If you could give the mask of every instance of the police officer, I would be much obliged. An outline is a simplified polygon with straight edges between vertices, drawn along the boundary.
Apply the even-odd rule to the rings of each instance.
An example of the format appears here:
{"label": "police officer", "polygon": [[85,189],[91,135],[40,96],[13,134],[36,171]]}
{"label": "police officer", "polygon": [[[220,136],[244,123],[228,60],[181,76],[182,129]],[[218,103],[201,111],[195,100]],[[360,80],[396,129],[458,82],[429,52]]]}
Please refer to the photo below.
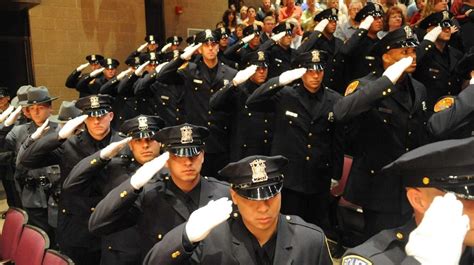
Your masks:
{"label": "police officer", "polygon": [[459,140],[447,140],[423,146],[405,154],[383,169],[384,174],[391,175],[400,179],[406,189],[406,196],[414,213],[414,217],[403,226],[382,231],[361,245],[347,251],[342,259],[342,264],[457,264],[463,265],[474,264],[474,234],[472,230],[474,219],[474,212],[471,206],[473,202],[474,183],[472,179],[473,169],[472,151],[474,147],[473,137]]}
{"label": "police officer", "polygon": [[328,219],[329,193],[331,178],[338,179],[341,173],[343,154],[340,133],[334,122],[333,106],[341,96],[336,92],[323,85],[324,68],[327,61],[327,53],[317,50],[309,52],[300,54],[294,61],[294,69],[283,73],[278,77],[272,78],[258,88],[248,97],[247,104],[250,110],[255,111],[273,112],[275,121],[271,151],[272,156],[280,154],[290,159],[289,165],[284,171],[286,177],[283,191],[282,212],[286,214],[296,214],[308,222],[327,227]]}
{"label": "police officer", "polygon": [[[64,182],[63,187],[64,190],[81,190],[85,191],[92,186],[97,186],[101,191],[102,199],[114,188],[130,178],[137,169],[145,163],[158,156],[160,151],[160,144],[152,138],[159,129],[163,128],[164,122],[158,116],[150,116],[140,115],[124,122],[120,130],[129,137],[121,141],[112,143],[103,149],[81,160],[73,169]],[[102,249],[101,264],[138,264],[140,261],[139,232],[136,226],[133,226],[107,235],[102,238]],[[131,156],[123,154],[122,150],[127,144],[132,152]]]}
{"label": "police officer", "polygon": [[106,58],[100,61],[101,68],[93,71],[92,72],[81,77],[77,84],[76,88],[80,93],[81,98],[86,96],[98,94],[102,85],[103,85],[109,80],[113,78],[117,73],[117,68],[120,64],[118,60],[111,58]]}
{"label": "police officer", "polygon": [[[269,79],[278,76],[282,73],[291,69],[291,63],[293,59],[295,51],[291,46],[293,39],[294,24],[287,22],[282,22],[275,26],[272,30],[274,34],[271,38],[271,40],[268,40],[260,50],[268,51],[269,55],[270,62],[270,66],[268,71],[269,75]],[[265,47],[269,43],[274,44],[267,48]]]}
{"label": "police officer", "polygon": [[[227,198],[212,201],[205,206],[192,213],[188,221],[169,232],[162,241],[156,244],[145,258],[144,264],[297,264],[332,264],[324,234],[320,228],[305,222],[300,217],[279,214],[282,196],[280,192],[283,185],[283,168],[289,160],[281,156],[251,156],[229,164],[218,173],[230,180],[232,202]],[[233,213],[231,217],[233,201],[238,210]]]}
{"label": "police officer", "polygon": [[415,50],[418,43],[409,27],[405,26],[389,33],[376,44],[372,53],[375,59],[382,61],[384,71],[382,75],[376,74],[370,74],[349,84],[344,97],[339,100],[334,107],[334,114],[336,121],[352,125],[352,134],[351,139],[354,150],[354,160],[344,195],[346,199],[363,207],[366,230],[366,236],[370,236],[383,229],[402,225],[411,215],[411,211],[407,205],[406,200],[400,196],[402,189],[397,178],[388,178],[378,175],[381,168],[402,154],[428,142],[428,133],[426,126],[429,115],[426,103],[426,88],[411,76],[416,67],[416,55]]}
{"label": "police officer", "polygon": [[273,113],[254,112],[249,110],[246,104],[247,98],[261,85],[267,81],[269,60],[267,54],[262,51],[248,53],[243,61],[247,67],[247,69],[239,71],[232,81],[214,94],[210,100],[210,106],[212,110],[218,110],[230,113],[232,120],[230,124],[230,161],[237,161],[245,157],[258,154],[263,155],[269,155],[272,140],[273,120]]}
{"label": "police officer", "polygon": [[224,52],[224,56],[236,62],[240,63],[247,53],[256,51],[259,47],[261,43],[260,42],[260,35],[262,30],[261,26],[256,25],[255,23],[244,28],[243,33],[244,37],[242,39],[226,49]]}
{"label": "police officer", "polygon": [[[89,228],[93,233],[106,235],[135,224],[138,226],[140,238],[140,246],[143,257],[155,243],[161,240],[166,233],[176,226],[186,221],[191,213],[201,206],[205,205],[211,200],[217,199],[228,195],[228,186],[212,178],[202,177],[200,173],[204,157],[203,143],[209,133],[206,128],[189,124],[164,128],[155,135],[156,139],[167,152],[160,156],[146,163],[136,171],[134,175],[112,190],[97,206],[89,221]],[[153,177],[165,164],[169,171],[169,175],[150,181]]]}
{"label": "police officer", "polygon": [[[166,45],[162,48],[166,47],[166,49],[162,49],[161,52],[164,53],[168,51],[172,51],[177,50],[179,49],[179,45],[180,45],[183,39],[182,37],[174,35],[175,36],[168,37],[166,40]],[[166,46],[169,44],[169,47]]]}
{"label": "police officer", "polygon": [[66,81],[65,86],[69,88],[76,89],[79,80],[80,80],[82,73],[83,70],[89,66],[91,66],[92,71],[96,70],[101,68],[100,61],[101,61],[105,58],[101,55],[97,54],[93,54],[86,56],[87,63],[82,64],[77,67],[67,78]]}
{"label": "police officer", "polygon": [[[36,168],[59,163],[61,171],[61,183],[65,180],[74,166],[85,157],[90,155],[105,147],[111,142],[123,139],[109,127],[114,115],[111,111],[112,97],[107,95],[93,95],[79,99],[75,106],[82,110],[84,114],[67,122],[61,130],[45,135],[25,148],[23,154],[18,156],[17,160],[22,165],[29,168]],[[101,191],[95,187],[91,187],[88,193],[62,191],[59,200],[59,210],[57,234],[57,239],[60,250],[70,257],[77,264],[99,264],[100,258],[100,238],[94,236],[88,231],[87,222],[96,205],[101,197]],[[76,129],[84,123],[86,129],[74,135]]]}
{"label": "police officer", "polygon": [[[212,95],[225,85],[229,83],[235,75],[237,71],[220,62],[217,57],[218,49],[218,41],[214,32],[208,29],[199,33],[195,40],[197,44],[186,48],[183,54],[173,60],[162,68],[157,80],[164,83],[170,83],[174,84],[184,91],[183,102],[186,122],[201,126],[206,126],[210,131],[210,137],[207,139],[205,147],[206,151],[206,157],[202,171],[203,175],[212,176],[216,176],[218,170],[227,164],[229,154],[228,137],[228,116],[226,113],[209,110],[209,101]],[[192,54],[198,49],[202,56],[200,60],[195,63],[186,61],[191,59]]]}
{"label": "police officer", "polygon": [[216,37],[219,41],[219,46],[218,59],[228,66],[233,68],[235,69],[239,69],[239,62],[234,61],[231,59],[227,58],[224,54],[225,50],[228,48],[229,38],[231,34],[230,29],[225,27],[221,27],[215,30],[215,32]]}

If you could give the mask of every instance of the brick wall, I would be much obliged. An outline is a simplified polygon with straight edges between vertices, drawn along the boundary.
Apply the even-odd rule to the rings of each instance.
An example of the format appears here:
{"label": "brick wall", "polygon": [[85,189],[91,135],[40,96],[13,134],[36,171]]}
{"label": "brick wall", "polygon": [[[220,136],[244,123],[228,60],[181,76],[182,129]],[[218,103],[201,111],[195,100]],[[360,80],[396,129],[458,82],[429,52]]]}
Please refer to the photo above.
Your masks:
{"label": "brick wall", "polygon": [[125,69],[124,61],[130,51],[134,50],[143,40],[145,33],[144,2],[139,0],[47,0],[42,0],[41,4],[29,10],[30,17],[31,39],[34,75],[35,75],[36,85],[45,85],[50,89],[50,93],[61,97],[53,107],[58,108],[61,100],[70,100],[78,97],[78,93],[74,89],[69,89],[64,86],[65,81],[70,72],[80,64],[85,63],[85,56],[91,53],[99,53],[109,57],[117,58],[121,63],[119,70]]}

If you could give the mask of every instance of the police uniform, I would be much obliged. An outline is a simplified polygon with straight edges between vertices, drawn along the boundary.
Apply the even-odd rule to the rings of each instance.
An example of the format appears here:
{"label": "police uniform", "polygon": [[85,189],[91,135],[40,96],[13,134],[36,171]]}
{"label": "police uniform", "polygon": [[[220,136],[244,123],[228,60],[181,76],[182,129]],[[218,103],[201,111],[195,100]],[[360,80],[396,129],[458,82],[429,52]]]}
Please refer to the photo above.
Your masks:
{"label": "police uniform", "polygon": [[[252,49],[248,43],[244,43],[241,39],[239,41],[227,48],[224,52],[224,56],[229,59],[235,61],[239,63],[242,63],[242,59],[249,53],[251,52],[255,52],[259,47],[253,47]],[[262,30],[261,26],[254,24],[248,26],[243,29],[243,35],[244,37],[248,36],[254,33],[256,37],[260,35]],[[215,37],[218,41],[220,38]]]}
{"label": "police uniform", "polygon": [[[268,78],[272,78],[278,76],[282,73],[288,70],[291,70],[291,64],[295,51],[292,47],[285,48],[280,45],[276,43],[271,39],[262,45],[263,47],[259,50],[264,50],[269,53],[269,57],[270,63],[268,71]],[[284,22],[279,24],[273,28],[272,32],[275,34],[282,32],[287,32],[287,34],[292,35],[293,31],[294,25],[288,22]],[[268,48],[266,47],[269,43],[274,44]]]}
{"label": "police uniform", "polygon": [[[252,155],[269,155],[272,140],[273,122],[273,113],[267,113],[250,111],[246,104],[247,98],[257,89],[259,85],[249,80],[236,87],[231,82],[215,93],[210,100],[210,106],[212,110],[223,111],[227,112],[231,115],[230,132],[230,162],[237,161],[245,157]],[[242,61],[246,66],[252,65],[268,68],[269,61],[267,55],[262,51],[249,53]]]}
{"label": "police uniform", "polygon": [[[226,51],[221,48],[226,48],[229,46],[224,47],[220,46],[219,49],[218,55],[218,59],[226,65],[235,69],[239,69],[239,62],[225,56],[224,52]],[[220,40],[224,38],[229,38],[231,34],[230,29],[225,27],[221,27],[215,30],[216,39]]]}
{"label": "police uniform", "polygon": [[[238,212],[235,212],[230,219],[213,228],[203,241],[192,244],[189,240],[185,231],[186,224],[182,224],[168,233],[163,240],[155,245],[145,258],[144,264],[226,264],[230,265],[237,264],[323,264],[328,265],[332,263],[328,250],[324,234],[319,227],[305,222],[297,216],[286,216],[279,214],[275,234],[261,247],[254,235],[248,230]],[[281,156],[268,157],[264,156],[250,156],[237,162],[231,163],[219,172],[223,177],[230,180],[232,189],[240,196],[249,200],[267,200],[276,196],[280,193],[283,183],[282,169],[288,160]]]}
{"label": "police uniform", "polygon": [[[222,197],[229,196],[227,185],[212,178],[202,177],[196,187],[187,193],[183,192],[173,181],[171,176],[159,177],[156,182],[149,183],[139,190],[135,190],[130,183],[130,179],[126,180],[110,192],[97,206],[91,217],[89,224],[90,229],[93,233],[106,235],[132,225],[137,224],[139,232],[141,253],[145,255],[152,246],[163,238],[167,232],[188,219],[191,212],[199,207],[207,204],[210,200],[214,200]],[[206,128],[187,124],[178,126],[168,127],[159,131],[155,136],[162,145],[164,149],[179,157],[190,157],[198,155],[202,149],[202,144],[208,132]]]}
{"label": "police uniform", "polygon": [[[82,71],[78,71],[75,69],[67,78],[65,84],[65,86],[69,88],[76,89],[78,82],[81,79]],[[104,57],[102,55],[96,54],[92,54],[87,56],[86,55],[86,59],[91,65],[94,64],[99,64],[102,59],[103,61]]]}
{"label": "police uniform", "polygon": [[[96,186],[91,186],[86,194],[76,191],[62,191],[59,200],[59,210],[57,234],[57,240],[60,250],[70,257],[77,264],[98,264],[100,260],[100,238],[92,235],[88,230],[87,223],[90,215],[94,210],[95,206],[101,198],[101,190]],[[64,181],[71,171],[74,166],[85,157],[93,154],[99,150],[105,147],[110,143],[122,139],[117,132],[111,130],[107,136],[98,142],[85,130],[64,140],[59,138],[58,133],[54,132],[46,135],[36,141],[25,147],[23,154],[18,156],[17,161],[22,165],[29,168],[37,168],[55,164],[59,164],[61,171],[61,175],[60,184]],[[93,95],[78,100],[75,105],[91,117],[101,116],[111,111],[112,98],[107,95]]]}
{"label": "police uniform", "polygon": [[[282,154],[290,160],[289,166],[284,170],[285,177],[282,206],[282,212],[286,214],[293,214],[301,216],[306,221],[320,225],[327,225],[327,218],[329,199],[329,191],[331,178],[339,179],[341,172],[343,155],[341,140],[338,129],[334,121],[333,106],[341,96],[336,92],[326,87],[322,84],[315,94],[310,92],[304,87],[303,81],[298,81],[292,85],[286,86],[279,85],[279,76],[269,80],[252,93],[247,100],[247,105],[250,110],[256,111],[273,112],[275,121],[271,151],[272,155]],[[322,70],[327,59],[323,51],[314,50],[310,52],[300,54],[295,60],[295,68],[304,67],[310,69]]]}
{"label": "police uniform", "polygon": [[[81,77],[78,82],[76,88],[80,93],[79,97],[81,98],[87,96],[99,94],[100,89],[108,80],[103,73],[101,73],[95,77],[91,77],[90,73]],[[100,61],[101,66],[108,69],[116,69],[120,64],[118,60],[111,58],[106,58]]]}
{"label": "police uniform", "polygon": [[[384,177],[379,174],[382,167],[402,154],[428,142],[428,131],[425,126],[430,115],[426,105],[426,87],[406,73],[403,79],[394,84],[385,76],[370,74],[348,85],[345,96],[334,105],[334,114],[336,121],[351,125],[351,139],[355,153],[353,163],[344,194],[346,199],[363,207],[366,221],[366,234],[372,235],[380,230],[401,225],[411,216],[411,209],[407,207],[406,199],[402,194],[402,188],[398,180],[390,177]],[[393,48],[408,47],[415,47],[417,42],[409,28],[405,27],[388,33],[374,48],[374,56],[381,57],[383,53]]]}
{"label": "police uniform", "polygon": [[[387,175],[391,175],[398,178],[404,187],[422,188],[431,187],[447,192],[451,192],[461,199],[473,200],[474,184],[472,180],[473,166],[471,155],[474,144],[473,137],[459,140],[449,140],[438,142],[423,146],[403,155],[395,161],[384,167],[383,171]],[[407,255],[404,248],[408,242],[410,233],[418,226],[413,218],[403,226],[382,231],[357,247],[347,250],[342,259],[341,264],[346,265],[358,264],[362,265],[383,264],[421,264],[413,257]],[[459,263],[461,265],[474,264],[473,246],[466,246]],[[438,231],[432,231],[433,235]]]}
{"label": "police uniform", "polygon": [[[217,176],[216,172],[226,164],[228,159],[228,131],[229,115],[223,112],[209,110],[209,101],[212,95],[225,85],[229,83],[236,74],[236,70],[229,67],[218,61],[217,65],[211,69],[201,59],[196,63],[189,62],[185,63],[179,56],[162,68],[157,81],[169,84],[172,83],[184,90],[183,104],[185,115],[185,121],[189,123],[209,128],[210,135],[205,144],[205,160],[202,171],[202,175],[213,176]],[[216,36],[210,29],[199,33],[196,38],[196,42],[204,43],[209,41],[216,42]]]}
{"label": "police uniform", "polygon": [[[427,107],[432,110],[436,102],[443,96],[449,95],[454,96],[460,92],[464,77],[457,72],[456,65],[463,56],[461,52],[445,43],[445,46],[441,52],[432,41],[424,39],[417,48],[417,67],[412,76],[422,83],[427,87]],[[452,15],[447,11],[442,11],[430,15],[424,19],[419,23],[419,27],[425,30],[430,27],[440,24],[444,28],[452,26]]]}

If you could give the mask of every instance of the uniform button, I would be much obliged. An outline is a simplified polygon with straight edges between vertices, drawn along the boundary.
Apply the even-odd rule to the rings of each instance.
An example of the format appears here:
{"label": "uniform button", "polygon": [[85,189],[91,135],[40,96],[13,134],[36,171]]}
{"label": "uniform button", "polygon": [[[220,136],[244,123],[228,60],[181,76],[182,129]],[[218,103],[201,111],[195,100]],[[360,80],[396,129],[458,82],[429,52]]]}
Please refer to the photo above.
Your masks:
{"label": "uniform button", "polygon": [[387,91],[389,93],[391,93],[391,88],[388,88]]}
{"label": "uniform button", "polygon": [[334,81],[331,77],[330,80],[332,83]]}
{"label": "uniform button", "polygon": [[372,66],[372,64],[370,63],[367,65]]}
{"label": "uniform button", "polygon": [[134,108],[135,112],[137,109],[138,108]]}
{"label": "uniform button", "polygon": [[289,121],[289,124],[292,124],[292,121]]}
{"label": "uniform button", "polygon": [[264,143],[267,143],[268,142],[267,139],[264,139]]}
{"label": "uniform button", "polygon": [[286,217],[286,220],[291,220],[291,218],[288,214]]}
{"label": "uniform button", "polygon": [[370,173],[373,174],[376,172],[374,170],[370,170]]}
{"label": "uniform button", "polygon": [[266,123],[269,121],[266,119],[263,121]]}
{"label": "uniform button", "polygon": [[328,133],[330,130],[330,128],[327,128]]}
{"label": "uniform button", "polygon": [[309,144],[308,143],[307,148],[311,148],[311,145]]}
{"label": "uniform button", "polygon": [[407,148],[406,147],[406,151],[409,151],[411,149]]}
{"label": "uniform button", "polygon": [[199,90],[197,89],[199,88],[195,87],[195,91]]}
{"label": "uniform button", "polygon": [[[162,105],[166,105],[166,103],[164,102],[162,102]],[[157,105],[154,106],[157,107]]]}
{"label": "uniform button", "polygon": [[409,130],[408,135],[411,135],[413,133],[410,131]]}
{"label": "uniform button", "polygon": [[174,260],[175,259],[181,254],[180,251],[176,251],[172,253],[171,256]]}
{"label": "uniform button", "polygon": [[312,135],[311,131],[308,135],[308,136],[312,136]]}
{"label": "uniform button", "polygon": [[181,110],[178,108],[175,110],[178,112]]}
{"label": "uniform button", "polygon": [[236,212],[234,212],[233,215],[234,218],[236,218],[240,215]]}
{"label": "uniform button", "polygon": [[121,120],[124,118],[121,116],[118,118]]}
{"label": "uniform button", "polygon": [[268,131],[266,130],[263,131],[265,132],[263,133],[268,134]]}
{"label": "uniform button", "polygon": [[176,119],[177,120],[179,120],[178,116]]}
{"label": "uniform button", "polygon": [[127,97],[124,97],[124,100],[127,100]]}
{"label": "uniform button", "polygon": [[243,144],[243,147],[247,147],[247,145],[245,144]]}
{"label": "uniform button", "polygon": [[157,235],[158,240],[161,240],[162,238],[162,234],[158,234],[158,237]]}
{"label": "uniform button", "polygon": [[212,112],[210,111],[208,111],[209,116]]}
{"label": "uniform button", "polygon": [[398,232],[396,235],[397,239],[399,239],[400,240],[404,238],[402,237],[404,237],[402,233]]}
{"label": "uniform button", "polygon": [[244,107],[246,110],[248,108],[246,104]]}
{"label": "uniform button", "polygon": [[209,91],[212,93],[215,91],[212,89]]}
{"label": "uniform button", "polygon": [[95,211],[95,208],[93,207],[89,210],[91,210],[91,212]]}
{"label": "uniform button", "polygon": [[449,92],[446,94],[451,95],[451,91],[447,91]]}
{"label": "uniform button", "polygon": [[387,123],[387,120],[385,119],[382,121],[385,123]]}
{"label": "uniform button", "polygon": [[307,155],[306,160],[309,161],[310,159],[309,155],[308,157]]}
{"label": "uniform button", "polygon": [[250,113],[248,113],[249,118],[252,114]]}
{"label": "uniform button", "polygon": [[382,96],[384,96],[388,95],[387,94],[384,90],[382,94],[384,95]]}
{"label": "uniform button", "polygon": [[124,191],[120,193],[120,197],[123,198],[126,196],[127,196],[128,192],[127,194],[127,191]]}
{"label": "uniform button", "polygon": [[62,213],[66,213],[66,209],[62,209]]}
{"label": "uniform button", "polygon": [[142,99],[143,102],[147,101],[145,100],[147,99]]}
{"label": "uniform button", "polygon": [[409,115],[408,118],[411,119],[412,119],[412,115]]}
{"label": "uniform button", "polygon": [[314,121],[310,121],[312,122],[309,124],[313,125],[314,123]]}
{"label": "uniform button", "polygon": [[451,85],[451,82],[448,82],[448,85]]}
{"label": "uniform button", "polygon": [[206,123],[208,124],[209,127],[211,124],[211,122]]}
{"label": "uniform button", "polygon": [[108,250],[112,250],[112,247],[110,246],[108,246]]}

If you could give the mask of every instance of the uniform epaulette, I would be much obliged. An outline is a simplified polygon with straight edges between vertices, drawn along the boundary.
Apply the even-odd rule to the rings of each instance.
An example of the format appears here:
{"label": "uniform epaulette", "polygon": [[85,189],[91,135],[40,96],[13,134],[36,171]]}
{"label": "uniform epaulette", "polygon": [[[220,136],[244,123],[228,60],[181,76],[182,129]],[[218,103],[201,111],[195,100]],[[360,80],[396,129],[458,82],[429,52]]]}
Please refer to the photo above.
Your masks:
{"label": "uniform epaulette", "polygon": [[217,183],[227,187],[230,187],[230,184],[228,182],[222,181],[212,177],[202,176],[202,179],[208,181],[208,182]]}
{"label": "uniform epaulette", "polygon": [[322,232],[322,230],[316,226],[316,225],[305,222],[303,219],[297,216],[293,215],[285,215],[284,217],[286,221],[290,224],[295,225],[302,226],[309,229],[323,233]]}

